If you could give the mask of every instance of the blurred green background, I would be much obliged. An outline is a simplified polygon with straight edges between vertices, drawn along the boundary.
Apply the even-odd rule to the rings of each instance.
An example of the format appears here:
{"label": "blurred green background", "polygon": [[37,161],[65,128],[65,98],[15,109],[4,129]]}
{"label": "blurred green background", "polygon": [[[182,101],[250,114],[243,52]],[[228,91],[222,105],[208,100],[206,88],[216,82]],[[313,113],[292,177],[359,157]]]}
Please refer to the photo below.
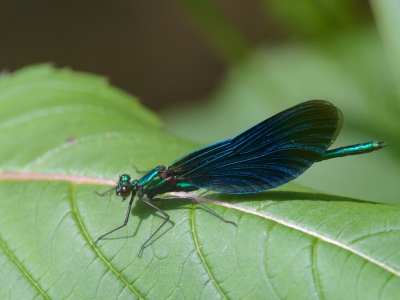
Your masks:
{"label": "blurred green background", "polygon": [[295,104],[312,99],[328,99],[342,110],[345,120],[342,132],[334,146],[340,146],[373,140],[386,140],[390,146],[380,152],[363,156],[340,159],[317,164],[298,179],[297,183],[330,193],[383,202],[400,204],[398,183],[400,178],[399,92],[400,62],[399,5],[394,1],[307,0],[295,1],[262,0],[242,1],[238,0],[192,1],[74,1],[62,2],[40,1],[33,2],[1,1],[0,6],[0,67],[7,72],[38,62],[51,61],[57,66],[104,75],[115,85],[139,97],[144,105],[156,111],[164,119],[165,129],[172,134],[179,135],[203,145],[233,136],[272,115]]}

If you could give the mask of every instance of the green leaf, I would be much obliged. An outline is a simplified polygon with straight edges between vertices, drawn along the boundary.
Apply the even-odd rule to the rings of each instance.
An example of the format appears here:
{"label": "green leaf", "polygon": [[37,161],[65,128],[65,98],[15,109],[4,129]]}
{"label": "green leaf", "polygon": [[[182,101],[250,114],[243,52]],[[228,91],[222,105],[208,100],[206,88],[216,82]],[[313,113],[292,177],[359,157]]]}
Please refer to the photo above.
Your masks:
{"label": "green leaf", "polygon": [[127,204],[112,194],[100,198],[93,191],[105,191],[112,186],[120,171],[139,177],[133,169],[148,170],[159,164],[166,164],[197,146],[163,133],[155,116],[140,106],[134,98],[112,87],[97,77],[64,69],[56,70],[46,64],[24,69],[0,80],[0,166],[0,298],[21,299],[86,299],[90,298],[103,299],[229,299],[298,299],[313,298],[336,299],[395,299],[400,291],[400,254],[397,247],[400,234],[400,210],[398,206],[365,202],[353,199],[324,194],[290,184],[273,191],[245,196],[216,194],[200,190],[196,196],[227,219],[237,223],[237,227],[225,223],[194,203],[185,201],[159,202],[159,207],[171,215],[171,220],[149,244],[141,257],[137,257],[140,246],[163,221],[163,217],[136,200],[128,225],[92,247],[92,242],[100,235],[122,224]]}

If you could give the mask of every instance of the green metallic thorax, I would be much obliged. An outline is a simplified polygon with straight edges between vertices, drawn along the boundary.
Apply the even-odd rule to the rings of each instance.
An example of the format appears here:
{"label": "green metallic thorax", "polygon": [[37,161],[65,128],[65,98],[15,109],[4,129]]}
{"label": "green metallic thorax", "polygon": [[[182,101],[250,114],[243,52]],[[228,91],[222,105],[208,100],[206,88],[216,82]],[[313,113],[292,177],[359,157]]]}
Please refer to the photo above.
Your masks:
{"label": "green metallic thorax", "polygon": [[174,191],[184,191],[186,192],[191,191],[199,189],[198,188],[188,183],[182,182],[177,178],[168,173],[168,168],[162,165],[155,168],[138,180],[139,186],[143,189],[143,193],[149,196],[150,198],[156,195]]}

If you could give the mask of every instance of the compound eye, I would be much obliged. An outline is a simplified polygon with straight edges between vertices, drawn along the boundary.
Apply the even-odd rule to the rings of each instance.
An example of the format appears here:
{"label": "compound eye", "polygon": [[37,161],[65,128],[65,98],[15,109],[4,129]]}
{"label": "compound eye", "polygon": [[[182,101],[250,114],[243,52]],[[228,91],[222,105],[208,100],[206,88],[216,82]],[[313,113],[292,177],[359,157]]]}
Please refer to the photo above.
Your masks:
{"label": "compound eye", "polygon": [[123,186],[120,188],[119,195],[124,198],[129,197],[129,196],[131,193],[131,187],[129,186]]}
{"label": "compound eye", "polygon": [[129,175],[125,174],[124,174],[120,176],[120,181],[125,182],[130,182],[131,178]]}

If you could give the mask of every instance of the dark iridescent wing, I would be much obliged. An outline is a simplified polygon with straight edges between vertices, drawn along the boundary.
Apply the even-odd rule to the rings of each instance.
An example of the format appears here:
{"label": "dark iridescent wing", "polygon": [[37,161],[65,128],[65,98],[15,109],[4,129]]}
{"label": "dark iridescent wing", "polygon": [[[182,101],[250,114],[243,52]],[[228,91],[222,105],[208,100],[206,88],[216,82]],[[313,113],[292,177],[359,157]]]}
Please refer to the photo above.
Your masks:
{"label": "dark iridescent wing", "polygon": [[236,137],[213,144],[190,153],[174,161],[169,167],[169,173],[177,177],[178,181],[187,182],[197,187],[223,193],[254,193],[277,187],[294,179],[300,175],[312,165],[328,148],[334,141],[341,130],[343,117],[340,110],[327,101],[314,100],[299,104],[280,113],[254,126]]}

